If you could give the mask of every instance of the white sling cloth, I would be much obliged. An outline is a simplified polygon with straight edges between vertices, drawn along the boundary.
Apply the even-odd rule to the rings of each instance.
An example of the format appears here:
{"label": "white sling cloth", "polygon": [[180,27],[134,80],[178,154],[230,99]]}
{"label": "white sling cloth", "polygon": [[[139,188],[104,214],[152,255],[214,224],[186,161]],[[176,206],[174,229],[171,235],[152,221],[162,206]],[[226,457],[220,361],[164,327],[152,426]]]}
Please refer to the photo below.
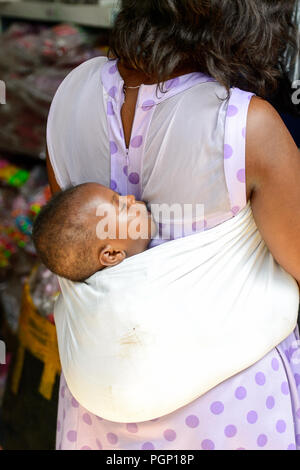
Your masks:
{"label": "white sling cloth", "polygon": [[254,220],[249,201],[238,215],[209,230],[167,242],[125,260],[118,265],[96,273],[85,283],[75,283],[60,278],[62,293],[55,305],[55,317],[62,368],[71,394],[89,411],[105,419],[118,422],[141,422],[165,415],[189,403],[226,379],[254,364],[289,335],[296,326],[299,301],[299,290],[296,281],[274,259],[261,237]]}

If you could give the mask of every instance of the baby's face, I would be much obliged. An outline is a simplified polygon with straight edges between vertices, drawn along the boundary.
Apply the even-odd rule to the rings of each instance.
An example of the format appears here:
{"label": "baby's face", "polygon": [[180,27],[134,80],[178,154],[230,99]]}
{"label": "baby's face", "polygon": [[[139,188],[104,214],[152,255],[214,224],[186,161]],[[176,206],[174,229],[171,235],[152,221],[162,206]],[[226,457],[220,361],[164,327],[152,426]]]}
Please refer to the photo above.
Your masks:
{"label": "baby's face", "polygon": [[121,196],[116,192],[102,185],[93,184],[93,199],[96,195],[97,201],[96,211],[97,219],[97,224],[96,228],[97,238],[101,240],[102,244],[109,243],[112,247],[126,251],[126,256],[131,256],[140,253],[146,249],[151,239],[155,236],[157,229],[156,225],[151,214],[147,209],[146,204],[142,201],[136,201],[134,195]]}

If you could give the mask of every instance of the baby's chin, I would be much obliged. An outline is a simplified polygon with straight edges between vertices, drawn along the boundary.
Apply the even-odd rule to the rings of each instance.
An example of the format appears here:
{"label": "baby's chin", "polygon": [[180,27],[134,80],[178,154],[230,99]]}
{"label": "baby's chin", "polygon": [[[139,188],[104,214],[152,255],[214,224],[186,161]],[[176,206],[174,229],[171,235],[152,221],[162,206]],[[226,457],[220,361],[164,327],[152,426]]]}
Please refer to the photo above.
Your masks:
{"label": "baby's chin", "polygon": [[147,238],[148,243],[150,242],[152,238],[154,238],[157,232],[157,225],[155,221],[151,212],[152,211],[149,211],[145,203],[143,203],[144,212],[143,217],[143,218],[147,218],[147,222],[148,222],[147,226],[147,230],[148,230],[145,238]]}
{"label": "baby's chin", "polygon": [[[136,246],[139,253],[140,252],[146,250],[152,238],[156,235],[157,231],[157,226],[155,222],[151,213],[147,211],[147,231],[148,232],[144,231],[143,235],[139,240]],[[146,224],[143,226],[146,228],[145,226]]]}

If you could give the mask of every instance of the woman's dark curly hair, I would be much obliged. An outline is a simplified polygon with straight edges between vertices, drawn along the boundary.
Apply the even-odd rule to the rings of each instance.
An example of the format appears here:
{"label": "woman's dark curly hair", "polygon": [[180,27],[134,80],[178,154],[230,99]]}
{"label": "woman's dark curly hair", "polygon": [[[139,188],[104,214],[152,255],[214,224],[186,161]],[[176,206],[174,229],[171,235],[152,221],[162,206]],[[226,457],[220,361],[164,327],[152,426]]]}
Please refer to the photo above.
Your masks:
{"label": "woman's dark curly hair", "polygon": [[116,18],[111,37],[109,57],[119,59],[125,66],[141,71],[161,84],[176,71],[188,66],[213,77],[228,90],[233,86],[253,92],[260,96],[265,97],[276,89],[278,80],[284,69],[282,58],[283,53],[289,43],[296,47],[296,28],[291,19],[295,0],[123,0],[121,9]]}

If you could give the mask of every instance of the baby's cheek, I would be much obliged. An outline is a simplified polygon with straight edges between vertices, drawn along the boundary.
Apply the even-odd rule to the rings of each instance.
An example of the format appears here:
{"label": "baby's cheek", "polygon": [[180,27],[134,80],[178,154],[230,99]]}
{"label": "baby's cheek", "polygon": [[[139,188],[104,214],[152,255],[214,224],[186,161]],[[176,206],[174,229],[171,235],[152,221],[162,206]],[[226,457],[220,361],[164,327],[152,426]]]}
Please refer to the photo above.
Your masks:
{"label": "baby's cheek", "polygon": [[151,224],[149,218],[144,216],[139,217],[132,221],[131,226],[130,224],[129,234],[130,238],[134,238],[136,240],[148,240],[151,235]]}
{"label": "baby's cheek", "polygon": [[127,238],[128,230],[128,213],[124,210],[117,214],[116,215],[116,230],[117,238],[120,238],[122,235],[123,233],[123,239],[126,238]]}
{"label": "baby's cheek", "polygon": [[117,221],[117,227],[116,229],[117,239],[128,239],[128,235],[129,223],[127,217],[119,217],[119,218]]}

